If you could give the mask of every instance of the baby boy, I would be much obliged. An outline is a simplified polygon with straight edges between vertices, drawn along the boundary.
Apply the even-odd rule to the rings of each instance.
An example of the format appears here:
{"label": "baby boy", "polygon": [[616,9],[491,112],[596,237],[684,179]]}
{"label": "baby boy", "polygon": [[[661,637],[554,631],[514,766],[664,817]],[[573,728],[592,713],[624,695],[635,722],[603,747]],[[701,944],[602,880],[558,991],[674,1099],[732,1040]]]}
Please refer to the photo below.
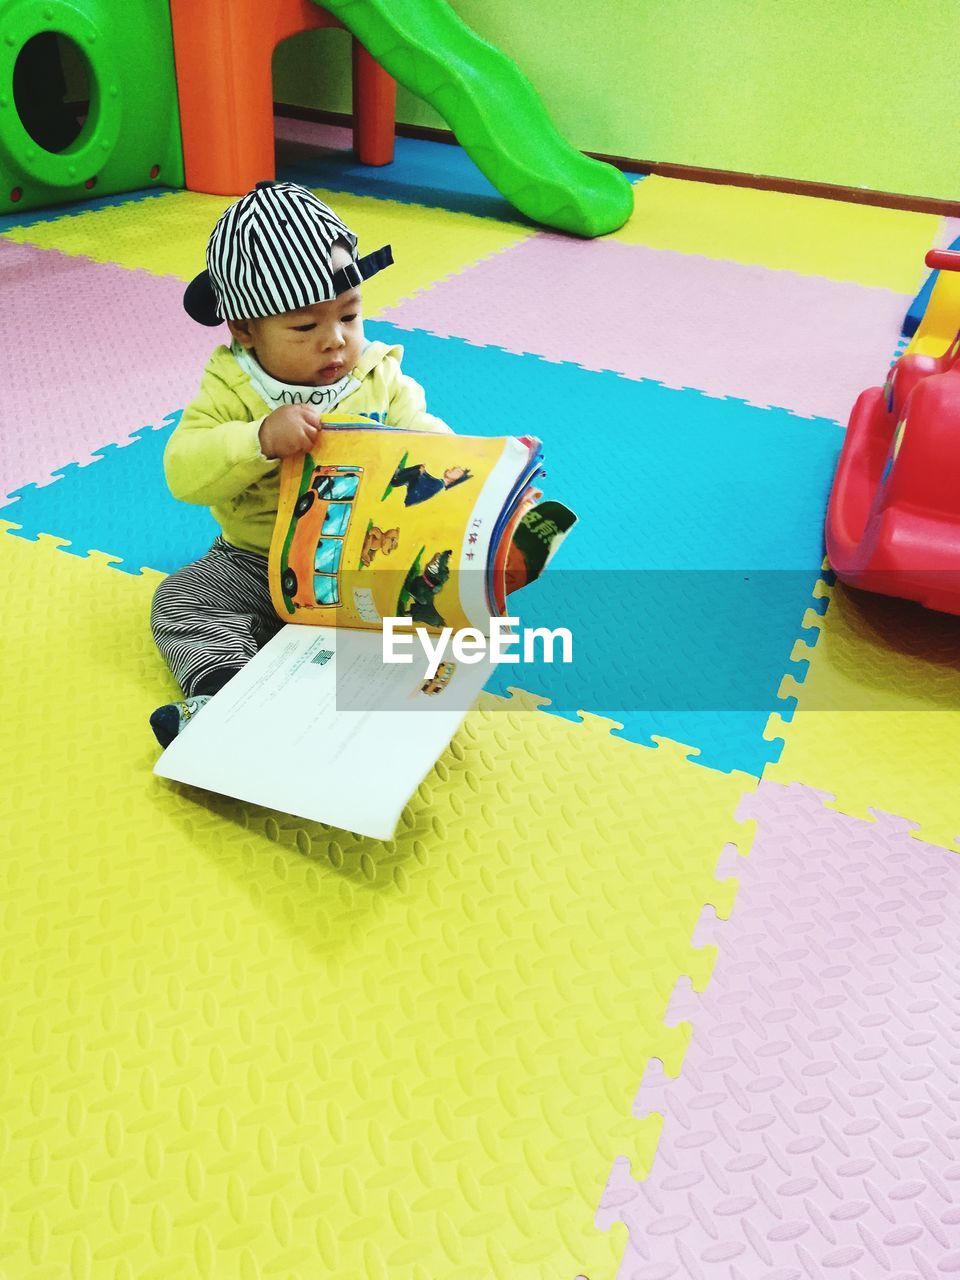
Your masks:
{"label": "baby boy", "polygon": [[373,417],[384,425],[420,431],[449,431],[445,424],[426,412],[423,388],[401,371],[402,348],[364,339],[360,284],[393,262],[389,246],[358,259],[356,237],[334,212],[307,189],[293,184],[263,182],[225,211],[212,232],[206,252],[207,268],[187,288],[183,304],[195,321],[212,326],[228,323],[232,344],[217,347],[206,366],[197,398],[187,407],[166,448],[164,466],[168,486],[176,499],[209,507],[221,531],[206,555],[167,577],[156,592],[150,617],[154,638],[184,694],[184,700],[157,708],[150,724],[164,747],[282,625],[273,608],[268,584],[267,557],[278,506],[280,461],[286,456],[316,450],[324,412],[334,409]]}

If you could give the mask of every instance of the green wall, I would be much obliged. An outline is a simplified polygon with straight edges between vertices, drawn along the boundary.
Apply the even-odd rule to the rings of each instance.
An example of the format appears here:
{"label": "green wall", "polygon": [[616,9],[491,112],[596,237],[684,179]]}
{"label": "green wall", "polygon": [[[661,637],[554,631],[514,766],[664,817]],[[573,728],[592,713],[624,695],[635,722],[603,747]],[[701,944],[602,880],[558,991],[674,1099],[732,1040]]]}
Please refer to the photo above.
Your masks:
{"label": "green wall", "polygon": [[[473,29],[512,57],[535,84],[561,133],[579,149],[643,159],[960,200],[960,60],[955,39],[957,0],[598,0],[593,6],[571,0],[454,0],[453,8]],[[281,101],[341,112],[350,111],[349,42],[343,31],[317,31],[296,37],[279,47],[274,58],[275,96]],[[435,111],[400,88],[397,119],[407,123],[445,127]]]}

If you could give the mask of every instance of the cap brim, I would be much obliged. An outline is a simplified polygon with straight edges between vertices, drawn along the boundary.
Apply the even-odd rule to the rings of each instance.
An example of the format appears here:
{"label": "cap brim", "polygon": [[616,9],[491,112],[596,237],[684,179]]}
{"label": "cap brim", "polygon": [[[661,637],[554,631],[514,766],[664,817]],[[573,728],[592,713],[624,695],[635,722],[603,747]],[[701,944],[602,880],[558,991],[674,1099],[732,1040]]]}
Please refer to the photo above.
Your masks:
{"label": "cap brim", "polygon": [[219,326],[225,322],[223,317],[219,314],[217,301],[208,273],[205,269],[192,280],[185,290],[183,300],[184,309],[196,322],[209,327]]}
{"label": "cap brim", "polygon": [[[188,315],[197,322],[208,327],[216,327],[226,322],[219,312],[218,304],[208,271],[204,270],[191,281],[183,294],[183,306]],[[348,268],[342,268],[333,275],[335,297],[353,288],[393,263],[391,246],[387,245],[375,252],[353,261]]]}

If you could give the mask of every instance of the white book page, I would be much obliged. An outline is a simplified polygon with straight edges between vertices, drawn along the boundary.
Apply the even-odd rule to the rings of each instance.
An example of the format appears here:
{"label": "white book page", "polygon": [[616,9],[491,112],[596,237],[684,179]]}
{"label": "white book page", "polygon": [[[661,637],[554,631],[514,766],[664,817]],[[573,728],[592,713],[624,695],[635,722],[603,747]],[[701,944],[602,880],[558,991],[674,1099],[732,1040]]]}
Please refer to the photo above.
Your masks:
{"label": "white book page", "polygon": [[489,658],[475,664],[457,662],[448,685],[437,693],[423,693],[426,660],[416,640],[411,647],[413,665],[384,665],[381,633],[350,631],[288,624],[203,708],[164,752],[153,771],[160,776],[374,838],[392,839],[403,808],[448,744],[492,671]]}

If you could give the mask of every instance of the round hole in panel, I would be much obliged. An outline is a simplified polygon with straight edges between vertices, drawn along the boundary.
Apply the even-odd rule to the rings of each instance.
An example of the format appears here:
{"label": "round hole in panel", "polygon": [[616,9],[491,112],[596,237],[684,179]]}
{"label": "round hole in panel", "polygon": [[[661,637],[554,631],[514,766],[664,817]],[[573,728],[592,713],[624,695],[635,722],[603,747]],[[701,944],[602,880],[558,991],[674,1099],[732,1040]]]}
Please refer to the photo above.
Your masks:
{"label": "round hole in panel", "polygon": [[68,37],[56,31],[41,31],[29,38],[22,46],[16,60],[13,76],[14,104],[23,127],[34,142],[48,152],[59,155],[73,145],[81,134],[88,114],[91,95],[91,79],[89,62],[78,44]]}

